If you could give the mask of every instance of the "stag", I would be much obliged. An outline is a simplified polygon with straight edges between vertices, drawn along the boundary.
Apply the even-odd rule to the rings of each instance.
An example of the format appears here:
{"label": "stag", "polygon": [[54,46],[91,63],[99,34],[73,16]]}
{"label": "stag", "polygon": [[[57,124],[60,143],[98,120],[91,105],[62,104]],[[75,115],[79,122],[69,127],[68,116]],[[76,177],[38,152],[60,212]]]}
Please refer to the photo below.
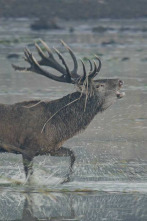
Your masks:
{"label": "stag", "polygon": [[[101,69],[101,60],[96,55],[93,62],[88,59],[90,67],[87,75],[86,67],[83,61],[81,59],[83,73],[79,76],[78,71],[78,63],[75,54],[67,44],[62,41],[63,45],[69,53],[73,62],[74,66],[73,70],[70,70],[63,56],[57,49],[51,50],[43,40],[40,40],[40,44],[37,43],[35,45],[38,53],[41,58],[38,62],[28,49],[24,49],[25,61],[29,62],[29,67],[21,67],[14,65],[12,65],[16,71],[34,72],[56,81],[77,85],[77,89],[76,92],[71,93],[59,99],[50,101],[36,100],[26,101],[10,105],[4,104],[0,104],[0,152],[9,152],[17,154],[22,154],[24,169],[27,181],[29,182],[32,174],[33,174],[33,159],[35,156],[48,154],[59,157],[66,156],[70,156],[70,165],[68,174],[65,178],[64,182],[68,182],[73,171],[73,167],[75,160],[74,152],[70,149],[63,146],[63,143],[67,140],[83,130],[87,127],[97,113],[105,110],[118,98],[123,97],[123,91],[121,94],[120,89],[124,83],[118,79],[104,79],[94,80],[94,79]],[[42,66],[48,66],[58,71],[61,74],[55,75],[53,74]],[[46,53],[40,48],[41,43],[46,51]],[[59,57],[59,61],[55,58],[54,53]],[[58,62],[61,60],[62,63]],[[96,62],[97,59],[98,65]]]}

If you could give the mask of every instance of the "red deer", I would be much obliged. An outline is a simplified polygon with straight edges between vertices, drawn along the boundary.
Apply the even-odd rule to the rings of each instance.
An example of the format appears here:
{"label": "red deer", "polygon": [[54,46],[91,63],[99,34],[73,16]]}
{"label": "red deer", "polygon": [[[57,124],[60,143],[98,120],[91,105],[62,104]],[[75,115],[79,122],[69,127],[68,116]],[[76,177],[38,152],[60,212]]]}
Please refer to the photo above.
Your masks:
{"label": "red deer", "polygon": [[[70,180],[70,176],[73,171],[73,167],[75,160],[74,152],[70,149],[63,147],[63,143],[67,140],[83,130],[87,127],[97,113],[105,110],[118,98],[123,97],[123,93],[119,92],[123,83],[120,79],[105,79],[93,80],[101,69],[101,61],[96,55],[93,64],[88,58],[90,69],[87,75],[87,73],[85,65],[81,59],[83,74],[81,75],[78,74],[78,63],[75,55],[71,49],[62,40],[62,43],[69,53],[73,61],[74,65],[73,70],[70,70],[62,54],[56,49],[53,49],[62,62],[62,64],[57,60],[51,50],[44,41],[40,40],[40,41],[47,53],[46,55],[41,48],[36,42],[35,46],[42,60],[37,61],[30,51],[26,48],[24,52],[25,56],[25,60],[29,63],[30,67],[21,67],[14,65],[12,65],[15,70],[20,71],[30,71],[47,77],[53,80],[67,83],[77,85],[77,91],[69,94],[59,99],[50,101],[33,100],[17,103],[10,105],[4,104],[0,104],[0,152],[9,152],[17,154],[22,154],[24,169],[27,180],[29,180],[33,172],[33,157],[40,155],[49,154],[52,156],[70,156],[70,167],[65,182]],[[60,75],[55,75],[43,67],[41,66],[48,66],[60,72]],[[99,62],[97,66],[96,60]]]}

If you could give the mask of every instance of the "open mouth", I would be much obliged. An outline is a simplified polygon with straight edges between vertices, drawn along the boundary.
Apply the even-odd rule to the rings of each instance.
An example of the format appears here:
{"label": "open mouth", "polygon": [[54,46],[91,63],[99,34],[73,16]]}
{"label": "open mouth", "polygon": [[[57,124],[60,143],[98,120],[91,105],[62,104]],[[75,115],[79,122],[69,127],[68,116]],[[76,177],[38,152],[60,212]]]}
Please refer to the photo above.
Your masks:
{"label": "open mouth", "polygon": [[125,92],[121,92],[119,90],[117,91],[116,92],[117,99],[118,97],[119,99],[122,98],[125,94]]}
{"label": "open mouth", "polygon": [[125,94],[125,92],[120,92],[120,89],[123,85],[123,81],[119,80],[119,88],[116,92],[117,99],[118,97],[119,99],[122,98]]}

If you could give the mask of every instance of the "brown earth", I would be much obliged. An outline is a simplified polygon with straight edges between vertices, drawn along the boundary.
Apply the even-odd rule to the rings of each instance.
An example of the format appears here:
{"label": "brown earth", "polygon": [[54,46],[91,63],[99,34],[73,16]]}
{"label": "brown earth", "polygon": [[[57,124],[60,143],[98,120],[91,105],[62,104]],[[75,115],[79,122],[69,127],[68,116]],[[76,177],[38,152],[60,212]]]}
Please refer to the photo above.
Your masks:
{"label": "brown earth", "polygon": [[64,19],[86,19],[93,18],[91,19],[98,18],[138,18],[147,17],[147,0],[0,0],[0,17],[40,17],[51,18],[56,17]]}

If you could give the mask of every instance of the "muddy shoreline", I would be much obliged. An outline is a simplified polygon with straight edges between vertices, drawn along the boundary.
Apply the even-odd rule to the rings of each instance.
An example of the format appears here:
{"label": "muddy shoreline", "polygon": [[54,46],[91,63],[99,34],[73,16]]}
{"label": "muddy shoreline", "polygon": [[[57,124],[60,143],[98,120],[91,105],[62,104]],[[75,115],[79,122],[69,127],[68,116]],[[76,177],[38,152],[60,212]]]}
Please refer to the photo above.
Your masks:
{"label": "muddy shoreline", "polygon": [[121,19],[125,18],[129,19],[138,18],[147,18],[147,1],[145,0],[91,0],[41,0],[43,1],[35,0],[28,0],[0,0],[0,17],[11,18],[9,17],[15,18],[26,17],[30,18],[35,17],[40,18],[45,17],[43,18],[48,19],[56,17],[62,19],[75,19],[73,20],[82,19],[87,19],[110,18]]}

